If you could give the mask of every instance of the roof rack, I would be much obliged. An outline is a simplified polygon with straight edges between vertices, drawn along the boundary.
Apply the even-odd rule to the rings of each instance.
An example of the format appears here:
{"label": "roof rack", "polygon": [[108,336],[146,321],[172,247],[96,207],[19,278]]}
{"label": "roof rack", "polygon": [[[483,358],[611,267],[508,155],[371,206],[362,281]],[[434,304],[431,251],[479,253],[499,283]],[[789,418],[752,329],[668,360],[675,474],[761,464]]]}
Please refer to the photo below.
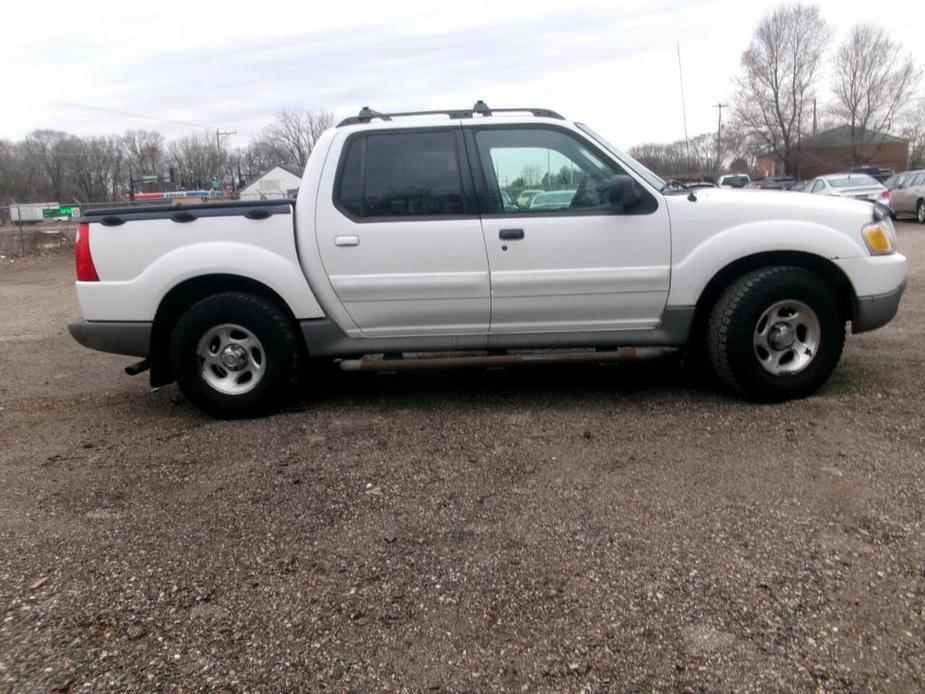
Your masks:
{"label": "roof rack", "polygon": [[445,115],[452,119],[472,118],[475,114],[485,117],[498,113],[529,113],[536,117],[550,118],[564,120],[563,116],[549,109],[539,108],[512,108],[492,109],[482,100],[478,100],[471,109],[416,111],[384,114],[371,109],[367,106],[363,107],[357,116],[349,117],[344,119],[338,123],[337,127],[371,122],[374,118],[384,121],[390,121],[394,118],[433,115]]}

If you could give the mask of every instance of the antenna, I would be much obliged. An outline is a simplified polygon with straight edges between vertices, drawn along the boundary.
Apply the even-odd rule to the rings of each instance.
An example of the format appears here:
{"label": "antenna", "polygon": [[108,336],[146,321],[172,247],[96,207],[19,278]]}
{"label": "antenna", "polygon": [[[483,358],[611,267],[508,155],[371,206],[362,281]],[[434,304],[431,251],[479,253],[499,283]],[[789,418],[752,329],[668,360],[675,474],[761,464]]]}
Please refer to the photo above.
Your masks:
{"label": "antenna", "polygon": [[[683,77],[680,48],[680,44],[678,41],[677,48],[679,71],[679,79],[681,96],[682,114],[683,124],[684,130],[685,146],[687,154],[688,184],[692,183],[692,167],[691,156],[686,117],[686,110],[683,83]],[[688,199],[693,202],[696,201],[696,197],[690,187],[688,187],[689,191]]]}

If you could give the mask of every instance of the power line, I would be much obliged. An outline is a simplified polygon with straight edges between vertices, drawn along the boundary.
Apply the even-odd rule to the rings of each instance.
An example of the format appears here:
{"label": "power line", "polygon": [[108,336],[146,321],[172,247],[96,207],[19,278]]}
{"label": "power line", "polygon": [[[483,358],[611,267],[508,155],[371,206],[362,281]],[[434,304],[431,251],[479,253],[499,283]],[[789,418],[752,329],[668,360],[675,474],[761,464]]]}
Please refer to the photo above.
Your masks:
{"label": "power line", "polygon": [[97,106],[66,101],[54,101],[52,105],[61,105],[116,115],[125,117],[184,126],[189,127],[207,129],[214,129],[214,125],[190,121],[175,120],[140,114]]}

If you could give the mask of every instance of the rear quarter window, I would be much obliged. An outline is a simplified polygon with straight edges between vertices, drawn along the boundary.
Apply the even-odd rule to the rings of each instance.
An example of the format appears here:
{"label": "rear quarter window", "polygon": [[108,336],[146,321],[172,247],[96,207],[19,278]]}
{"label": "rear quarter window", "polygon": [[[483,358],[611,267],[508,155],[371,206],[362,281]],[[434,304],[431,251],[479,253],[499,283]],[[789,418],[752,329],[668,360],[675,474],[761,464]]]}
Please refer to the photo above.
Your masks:
{"label": "rear quarter window", "polygon": [[363,219],[383,219],[387,218],[457,216],[465,213],[464,195],[454,133],[448,131],[397,133],[368,133],[353,137],[345,148],[335,193],[335,205],[351,216]]}

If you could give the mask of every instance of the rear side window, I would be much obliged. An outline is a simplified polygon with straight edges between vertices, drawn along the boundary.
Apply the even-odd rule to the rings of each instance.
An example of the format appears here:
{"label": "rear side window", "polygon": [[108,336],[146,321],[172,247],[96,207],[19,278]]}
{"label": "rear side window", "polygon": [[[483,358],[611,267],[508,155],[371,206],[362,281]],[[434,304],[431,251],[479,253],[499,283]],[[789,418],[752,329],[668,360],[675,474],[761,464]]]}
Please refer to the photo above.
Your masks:
{"label": "rear side window", "polygon": [[338,208],[354,217],[364,219],[381,219],[393,217],[422,217],[457,216],[465,213],[463,192],[454,134],[450,131],[404,133],[370,133],[352,139],[344,153],[335,198]]}

